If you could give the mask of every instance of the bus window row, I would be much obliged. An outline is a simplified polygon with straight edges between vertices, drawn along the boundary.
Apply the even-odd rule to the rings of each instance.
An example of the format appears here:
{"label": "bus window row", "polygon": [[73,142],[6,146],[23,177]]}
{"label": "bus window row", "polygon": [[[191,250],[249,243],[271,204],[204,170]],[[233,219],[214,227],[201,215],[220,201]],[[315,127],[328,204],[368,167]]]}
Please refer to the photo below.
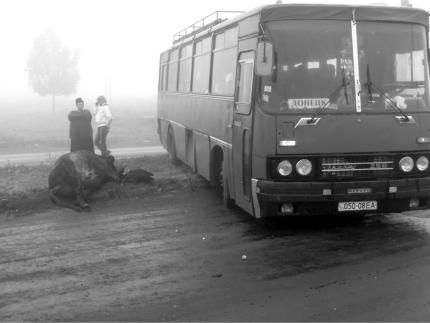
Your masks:
{"label": "bus window row", "polygon": [[234,93],[234,89],[236,70],[238,31],[237,27],[211,37],[208,37],[203,39],[165,53],[161,55],[160,82],[159,91],[188,93],[209,94],[232,96]]}

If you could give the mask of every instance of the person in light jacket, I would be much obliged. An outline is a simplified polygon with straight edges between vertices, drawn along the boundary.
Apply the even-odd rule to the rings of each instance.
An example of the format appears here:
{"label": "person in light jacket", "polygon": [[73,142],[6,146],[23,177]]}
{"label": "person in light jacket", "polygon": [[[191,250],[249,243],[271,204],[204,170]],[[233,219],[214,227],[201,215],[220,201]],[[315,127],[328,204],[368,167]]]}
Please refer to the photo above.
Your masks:
{"label": "person in light jacket", "polygon": [[95,122],[97,127],[97,131],[94,142],[95,146],[100,150],[102,155],[105,156],[110,154],[110,152],[107,148],[106,141],[107,137],[112,121],[112,115],[110,109],[104,96],[99,96],[96,103],[95,110]]}

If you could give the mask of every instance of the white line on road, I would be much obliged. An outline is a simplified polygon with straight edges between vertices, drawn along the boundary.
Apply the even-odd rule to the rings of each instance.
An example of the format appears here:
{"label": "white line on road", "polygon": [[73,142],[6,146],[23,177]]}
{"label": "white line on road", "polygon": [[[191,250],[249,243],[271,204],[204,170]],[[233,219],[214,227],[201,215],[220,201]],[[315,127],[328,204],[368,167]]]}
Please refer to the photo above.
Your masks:
{"label": "white line on road", "polygon": [[[55,160],[60,156],[67,152],[46,152],[42,153],[14,154],[0,154],[0,166],[11,165],[30,165],[53,162]],[[148,146],[146,147],[138,147],[116,148],[111,149],[111,154],[117,158],[132,157],[141,157],[145,155],[149,155],[165,153],[165,149],[161,146]]]}

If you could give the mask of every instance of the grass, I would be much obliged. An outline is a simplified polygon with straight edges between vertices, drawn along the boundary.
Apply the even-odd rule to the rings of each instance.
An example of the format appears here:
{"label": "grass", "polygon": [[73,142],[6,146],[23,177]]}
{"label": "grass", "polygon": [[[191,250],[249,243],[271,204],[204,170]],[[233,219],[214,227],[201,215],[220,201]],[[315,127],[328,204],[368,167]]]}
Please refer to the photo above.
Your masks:
{"label": "grass", "polygon": [[[68,136],[69,126],[67,115],[74,107],[74,98],[58,98],[56,112],[52,112],[49,98],[35,101],[20,99],[12,100],[0,99],[2,125],[0,129],[0,154],[67,151],[70,145]],[[116,162],[117,166],[129,169],[144,169],[153,173],[155,179],[153,184],[128,184],[120,185],[111,183],[92,196],[94,201],[105,199],[139,197],[175,190],[196,190],[209,184],[184,166],[173,166],[165,155],[138,158],[121,159]],[[48,200],[48,177],[54,163],[52,163],[29,166],[8,165],[0,168],[0,213],[33,213],[37,210],[57,207]],[[129,100],[113,101],[112,108],[114,119],[108,138],[108,148],[133,147],[160,145],[157,131],[155,102],[146,100]],[[87,106],[90,110],[93,106]]]}
{"label": "grass", "polygon": [[[2,126],[0,130],[0,154],[65,151],[70,148],[69,135],[69,123],[66,115],[74,108],[73,98],[62,98],[58,103],[55,115],[52,111],[49,100],[28,101],[24,100],[7,101],[3,99],[0,101]],[[108,138],[108,147],[112,148],[129,147],[136,147],[160,145],[157,131],[155,102],[144,100],[122,100],[112,103],[112,111],[114,119]],[[88,104],[85,108],[92,109],[92,106]]]}
{"label": "grass", "polygon": [[[98,201],[106,199],[119,198],[119,199],[140,197],[172,191],[197,190],[204,187],[208,187],[208,183],[185,166],[173,166],[168,159],[167,155],[163,154],[162,155],[150,156],[138,158],[129,158],[116,161],[116,166],[128,169],[144,169],[154,174],[154,183],[150,184],[126,184],[120,185],[113,183],[108,183],[104,188],[92,195],[92,201]],[[49,201],[48,194],[48,177],[53,165],[51,164],[43,164],[36,166],[9,166],[0,168],[0,214],[13,212],[16,213],[32,213],[36,210],[56,207]]]}

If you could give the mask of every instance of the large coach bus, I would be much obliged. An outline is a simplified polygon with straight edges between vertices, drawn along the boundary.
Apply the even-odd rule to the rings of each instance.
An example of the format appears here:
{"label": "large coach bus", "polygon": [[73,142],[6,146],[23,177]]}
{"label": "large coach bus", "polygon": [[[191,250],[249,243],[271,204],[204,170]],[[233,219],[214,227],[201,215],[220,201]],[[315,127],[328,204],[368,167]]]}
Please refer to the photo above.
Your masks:
{"label": "large coach bus", "polygon": [[226,205],[236,204],[257,218],[273,215],[373,213],[425,208],[430,197],[430,102],[428,48],[428,13],[418,9],[397,7],[281,4],[261,7],[227,20],[202,26],[177,38],[170,49],[161,54],[158,103],[158,131],[172,161],[180,160],[218,187]]}

